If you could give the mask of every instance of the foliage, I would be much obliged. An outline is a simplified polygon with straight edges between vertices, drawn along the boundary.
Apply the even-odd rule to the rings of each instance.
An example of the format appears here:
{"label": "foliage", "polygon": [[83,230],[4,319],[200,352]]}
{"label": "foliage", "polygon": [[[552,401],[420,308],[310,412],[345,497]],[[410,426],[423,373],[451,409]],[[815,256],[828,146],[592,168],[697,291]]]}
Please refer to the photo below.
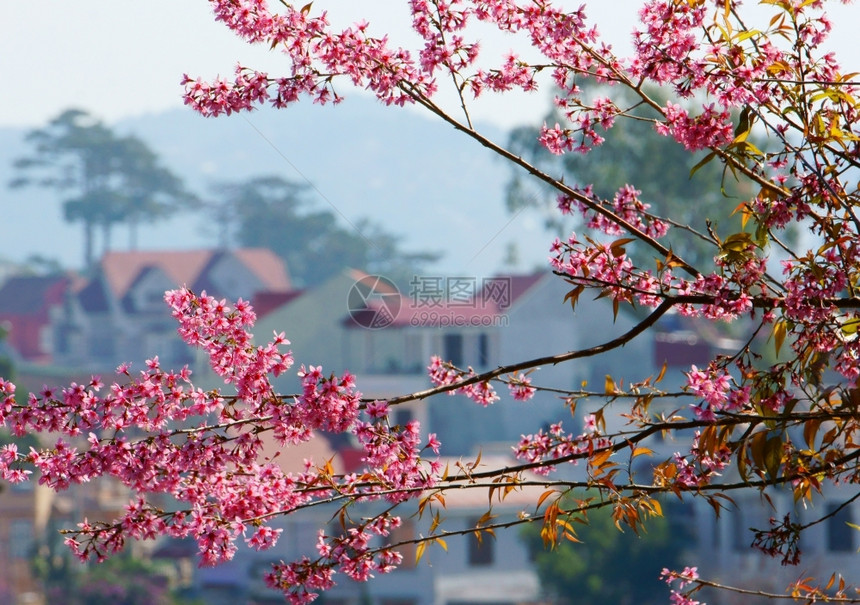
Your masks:
{"label": "foliage", "polygon": [[[51,557],[41,553],[34,561],[37,574],[44,584],[49,602],[62,602],[71,605],[182,605],[186,601],[173,595],[169,589],[167,575],[153,563],[126,555],[117,556],[100,565],[69,567],[69,561],[63,557]],[[50,569],[47,561],[56,561]]]}
{"label": "foliage", "polygon": [[14,164],[19,175],[10,183],[11,187],[36,186],[54,189],[66,198],[62,201],[66,221],[83,223],[85,243],[84,260],[86,268],[92,266],[94,255],[94,229],[102,229],[104,250],[110,249],[113,225],[124,223],[129,224],[132,247],[136,242],[136,230],[139,222],[157,220],[190,205],[195,200],[184,189],[180,179],[158,163],[158,157],[136,136],[119,137],[111,129],[82,110],[70,109],[60,114],[45,127],[30,131],[25,139],[33,146],[33,156],[19,158]]}
{"label": "foliage", "polygon": [[[508,149],[549,174],[559,174],[569,184],[590,185],[597,196],[608,200],[629,183],[634,183],[640,197],[652,203],[652,213],[665,218],[670,217],[678,229],[669,232],[665,238],[680,257],[697,267],[714,256],[713,243],[706,238],[693,237],[681,232],[684,227],[703,226],[706,220],[712,221],[715,229],[741,231],[741,215],[731,213],[735,206],[753,194],[750,181],[737,179],[718,162],[709,162],[696,167],[706,156],[705,152],[691,153],[671,137],[653,137],[653,122],[660,116],[651,106],[637,104],[630,94],[619,91],[625,105],[633,107],[629,113],[638,119],[620,120],[602,134],[604,142],[585,154],[552,155],[539,141],[540,126],[521,126],[509,134]],[[576,217],[559,215],[554,191],[543,182],[536,186],[529,174],[515,167],[507,189],[509,210],[516,213],[525,208],[537,208],[549,228],[563,238],[572,227],[578,227]],[[595,99],[614,93],[608,86],[586,81],[579,84],[584,98]],[[557,106],[544,118],[543,123],[557,123],[565,119]],[[662,105],[667,100],[660,89],[648,90],[649,96]],[[766,138],[751,133],[750,137],[761,149],[766,147]]]}
{"label": "foliage", "polygon": [[[343,576],[363,582],[400,564],[399,545],[383,541],[409,516],[418,516],[430,529],[412,540],[419,554],[457,534],[486,533],[536,521],[549,544],[566,538],[584,506],[566,497],[578,489],[597,495],[589,508],[606,508],[617,526],[640,533],[661,513],[661,494],[671,494],[711,505],[717,513],[751,490],[765,503],[782,490],[814,517],[798,521],[789,514],[754,532],[754,547],[790,565],[800,560],[799,535],[828,516],[817,504],[826,497],[851,506],[860,477],[857,446],[860,364],[858,277],[858,110],[856,83],[822,47],[830,26],[823,1],[765,0],[765,20],[733,1],[651,0],[642,5],[631,59],[615,57],[581,9],[564,13],[545,0],[411,1],[412,26],[426,43],[409,53],[364,23],[334,30],[318,6],[283,3],[274,14],[259,0],[212,0],[216,18],[245,39],[285,53],[287,66],[282,78],[240,66],[233,81],[186,80],[186,102],[205,116],[241,111],[268,101],[281,108],[305,96],[321,103],[341,99],[335,87],[341,81],[369,89],[386,105],[414,103],[555,190],[561,213],[581,213],[586,230],[553,242],[550,266],[571,289],[564,302],[575,305],[584,293],[599,296],[616,311],[630,305],[648,313],[623,334],[594,347],[529,359],[480,374],[433,357],[429,369],[434,388],[384,401],[363,400],[351,375],[326,375],[319,366],[300,365],[301,394],[279,395],[269,380],[294,366],[284,335],[256,345],[249,332],[255,318],[246,301],[229,304],[182,289],[165,295],[186,342],[203,350],[228,387],[207,392],[193,386],[189,370],[166,371],[154,358],[138,376],[121,366],[117,382],[106,389],[98,377],[87,384],[18,398],[11,382],[0,381],[2,420],[16,432],[64,433],[51,447],[27,454],[2,449],[0,472],[5,479],[21,480],[21,467],[36,467],[43,483],[58,490],[103,474],[120,480],[137,493],[119,520],[86,521],[67,535],[67,543],[79,558],[101,560],[123,549],[127,540],[166,534],[197,539],[202,564],[219,564],[234,556],[239,538],[257,550],[271,547],[281,534],[273,519],[313,506],[337,506],[336,525],[320,532],[316,556],[275,564],[266,581],[295,603],[307,603]],[[560,421],[516,444],[517,464],[498,468],[467,459],[447,469],[437,457],[441,443],[414,423],[389,423],[389,410],[407,402],[454,391],[486,406],[501,400],[495,387],[507,384],[514,399],[527,400],[544,387],[530,369],[605,354],[648,332],[670,310],[702,321],[726,323],[744,316],[757,334],[769,334],[779,361],[762,365],[749,340],[682,375],[682,390],[663,388],[664,375],[608,377],[603,389],[566,391],[560,419],[584,400],[593,410],[581,431],[569,431]],[[467,112],[474,95],[537,88],[539,74],[550,74],[564,121],[542,128],[538,139],[552,154],[588,153],[615,123],[642,119],[635,106],[648,106],[655,114],[650,135],[668,137],[746,182],[752,193],[733,208],[747,232],[706,225],[675,226],[671,217],[656,216],[633,183],[604,198],[594,187],[567,185],[476,131]],[[261,455],[261,434],[268,433],[285,447],[314,438],[320,432],[349,433],[363,453],[362,470],[339,476],[328,462],[289,476]],[[540,59],[533,62],[512,55],[496,65],[483,64],[471,25],[479,21],[518,36]],[[488,509],[473,528],[445,530],[445,497],[452,490],[486,490]],[[857,603],[851,582],[801,577],[781,595],[751,593],[806,602],[830,598]],[[671,602],[690,605],[695,591],[715,583],[687,568],[661,574],[672,585]],[[497,501],[529,486],[543,492],[512,521],[496,519]],[[703,238],[714,252],[692,261],[665,238]],[[677,435],[678,453],[654,460],[649,438]],[[613,85],[605,98],[585,99],[576,83],[586,78]],[[793,224],[810,232],[814,244],[790,244],[784,235]],[[435,93],[451,82],[460,107],[448,112]],[[581,461],[577,478],[541,477]],[[765,152],[749,137],[756,128],[772,141]],[[626,247],[634,241],[652,257],[631,259]],[[165,511],[155,503],[162,493],[176,498],[176,507]],[[664,102],[650,96],[646,84],[659,86],[672,98]]]}
{"label": "foliage", "polygon": [[59,276],[64,274],[64,270],[60,261],[56,258],[49,257],[39,254],[32,254],[25,259],[23,265],[20,269],[21,273],[27,275],[50,276]]}
{"label": "foliage", "polygon": [[[575,541],[561,540],[552,547],[545,546],[540,527],[532,525],[525,527],[524,536],[534,559],[541,583],[554,603],[588,603],[594,605],[612,605],[661,603],[666,599],[662,596],[659,576],[663,568],[675,569],[682,566],[684,554],[690,543],[690,531],[672,510],[667,510],[667,517],[656,517],[647,525],[647,533],[639,535],[631,531],[619,532],[610,513],[606,508],[596,510],[587,515],[587,523],[575,523]],[[608,570],[624,570],[623,574],[608,573]],[[576,506],[573,494],[567,506]],[[579,495],[579,503],[587,499]]]}
{"label": "foliage", "polygon": [[232,239],[244,246],[269,248],[284,259],[294,281],[304,287],[317,285],[349,268],[360,268],[407,282],[424,264],[437,260],[438,254],[426,252],[411,253],[401,250],[398,238],[366,220],[343,227],[333,211],[317,208],[307,187],[273,176],[253,178],[239,183],[223,183],[212,188],[216,199],[204,203],[208,220],[213,214],[220,231],[220,240],[224,246]]}
{"label": "foliage", "polygon": [[148,565],[141,561],[126,557],[117,557],[103,565],[89,568],[86,573],[81,575],[77,586],[73,592],[82,604],[95,605],[144,605],[168,602],[166,578],[160,576]]}

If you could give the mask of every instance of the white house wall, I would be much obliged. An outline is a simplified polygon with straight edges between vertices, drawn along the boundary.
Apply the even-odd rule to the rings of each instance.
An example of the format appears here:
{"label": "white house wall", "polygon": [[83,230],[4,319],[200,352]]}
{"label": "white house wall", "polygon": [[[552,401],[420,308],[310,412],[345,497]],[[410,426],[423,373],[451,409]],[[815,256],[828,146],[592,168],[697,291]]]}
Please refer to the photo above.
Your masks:
{"label": "white house wall", "polygon": [[286,392],[295,392],[300,383],[294,375],[300,364],[322,366],[325,373],[334,372],[341,375],[344,371],[359,372],[348,357],[346,343],[348,332],[342,321],[348,310],[347,295],[356,278],[347,273],[343,273],[304,293],[295,299],[259,319],[253,330],[256,344],[263,344],[272,338],[273,333],[284,333],[291,344],[287,347],[293,352],[296,363],[295,369],[275,381],[276,386]]}

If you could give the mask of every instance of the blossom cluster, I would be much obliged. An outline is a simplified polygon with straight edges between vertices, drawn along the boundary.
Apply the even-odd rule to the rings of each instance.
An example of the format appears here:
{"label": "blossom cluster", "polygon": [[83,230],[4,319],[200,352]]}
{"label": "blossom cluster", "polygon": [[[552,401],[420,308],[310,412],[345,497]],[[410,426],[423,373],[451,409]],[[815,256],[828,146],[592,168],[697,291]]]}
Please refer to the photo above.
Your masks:
{"label": "blossom cluster", "polygon": [[324,591],[334,586],[334,569],[337,565],[343,573],[354,581],[366,581],[371,578],[373,573],[390,573],[402,562],[402,556],[396,550],[384,549],[378,552],[372,546],[373,538],[386,536],[401,523],[400,517],[383,514],[358,527],[350,528],[340,536],[330,537],[320,530],[317,541],[317,551],[321,561],[328,562],[322,565],[306,556],[294,562],[274,564],[272,570],[263,577],[269,587],[280,590],[293,605],[302,605],[313,601]]}
{"label": "blossom cluster", "polygon": [[511,377],[508,385],[511,396],[516,400],[521,401],[527,401],[533,398],[536,392],[536,388],[532,386],[530,377],[517,374]]}
{"label": "blossom cluster", "polygon": [[721,444],[714,448],[709,448],[702,444],[701,432],[697,431],[692,441],[689,452],[686,456],[676,452],[673,459],[676,469],[674,480],[676,485],[684,489],[696,488],[710,484],[731,462],[732,451],[727,445]]}
{"label": "blossom cluster", "polygon": [[[282,530],[269,523],[279,516],[335,494],[352,493],[356,501],[383,498],[395,503],[413,498],[434,485],[441,470],[438,461],[421,458],[424,448],[438,453],[440,443],[433,434],[423,441],[417,421],[400,428],[389,426],[384,401],[369,405],[368,421],[360,419],[361,399],[350,374],[325,376],[319,366],[301,367],[302,393],[288,400],[274,392],[270,379],[290,369],[293,354],[280,350],[288,341],[279,333],[266,345],[254,345],[250,331],[256,317],[249,304],[241,300],[233,305],[183,288],[164,295],[179,325],[178,332],[187,343],[206,351],[212,370],[236,391],[228,397],[218,390],[204,391],[192,385],[190,369],[166,372],[154,357],[136,377],[125,364],[117,369],[118,380],[107,387],[96,376],[86,385],[74,384],[57,393],[49,389],[29,397],[25,405],[17,404],[14,385],[2,379],[4,422],[17,435],[33,432],[61,433],[51,447],[21,453],[14,444],[0,449],[0,471],[6,481],[23,481],[36,474],[40,483],[58,491],[102,476],[119,480],[137,494],[115,521],[84,522],[66,538],[66,543],[81,560],[102,559],[123,549],[128,539],[148,540],[163,535],[196,539],[201,565],[216,565],[234,557],[239,539],[258,550],[274,547]],[[357,533],[351,529],[329,539],[336,546],[313,562],[287,564],[273,571],[273,585],[286,586],[289,598],[300,602],[330,583],[336,570],[358,580],[373,571],[390,571],[401,559],[395,551],[372,552],[366,548],[367,535],[384,535],[399,523],[397,516],[378,517]],[[354,434],[362,451],[365,468],[361,475],[338,477],[309,462],[302,473],[287,473],[263,455],[263,436],[268,432],[286,446],[311,439],[320,431]],[[168,511],[155,504],[168,495],[179,505]],[[303,571],[307,573],[305,585],[286,580]]]}
{"label": "blossom cluster", "polygon": [[536,434],[523,435],[517,445],[513,448],[516,457],[534,466],[533,471],[538,474],[546,475],[556,470],[559,461],[565,461],[574,464],[596,450],[611,447],[612,443],[611,439],[599,433],[593,415],[588,415],[585,419],[585,431],[576,436],[565,432],[562,426],[562,422],[554,423],[545,432],[542,428]]}
{"label": "blossom cluster", "polygon": [[[467,371],[463,371],[444,361],[439,356],[433,356],[428,370],[430,379],[433,384],[439,386],[453,386],[477,376],[471,367]],[[447,391],[449,395],[461,394],[485,407],[499,400],[499,398],[489,380],[485,380],[462,385]],[[521,392],[525,395],[528,391]]]}
{"label": "blossom cluster", "polygon": [[[746,241],[738,252],[715,258],[714,263],[718,270],[708,274],[698,274],[692,279],[682,277],[673,270],[673,262],[671,258],[656,271],[637,266],[628,254],[625,246],[632,240],[625,238],[608,242],[599,242],[589,238],[582,242],[573,232],[566,241],[556,238],[551,247],[550,263],[554,270],[571,278],[572,283],[597,289],[620,303],[635,303],[654,308],[668,299],[678,301],[676,306],[679,312],[687,316],[730,321],[746,314],[751,315],[754,309],[753,298],[749,291],[762,286],[768,259],[758,255],[755,244]],[[777,305],[772,299],[759,295],[762,304]]]}
{"label": "blossom cluster", "polygon": [[678,590],[672,589],[670,595],[670,602],[674,605],[706,605],[705,603],[694,600],[689,596],[689,592],[678,592],[683,590],[688,586],[693,586],[694,591],[699,576],[697,567],[685,567],[682,572],[672,571],[666,568],[663,569],[660,577],[671,587],[676,581],[678,584]]}
{"label": "blossom cluster", "polygon": [[[652,206],[640,199],[641,192],[629,185],[625,185],[616,194],[612,200],[602,200],[594,194],[591,186],[576,190],[578,199],[565,194],[558,196],[557,203],[559,210],[564,214],[570,214],[577,208],[586,220],[586,227],[614,237],[625,233],[624,223],[655,239],[659,239],[668,233],[669,226],[667,222],[652,216],[647,212]],[[596,207],[601,207],[610,211],[605,214],[592,209]],[[582,198],[591,201],[589,205],[584,204]]]}

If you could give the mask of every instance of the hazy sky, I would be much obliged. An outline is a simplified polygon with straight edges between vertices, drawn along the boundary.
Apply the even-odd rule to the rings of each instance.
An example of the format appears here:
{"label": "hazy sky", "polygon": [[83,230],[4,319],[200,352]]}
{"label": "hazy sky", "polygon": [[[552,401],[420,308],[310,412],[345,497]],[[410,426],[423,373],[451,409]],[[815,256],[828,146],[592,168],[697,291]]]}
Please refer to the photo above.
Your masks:
{"label": "hazy sky", "polygon": [[[69,106],[79,106],[108,121],[181,106],[179,80],[184,72],[209,79],[218,74],[229,75],[237,61],[277,73],[280,57],[261,48],[248,47],[212,19],[207,0],[78,0],[69,3],[52,0],[30,0],[0,2],[0,75],[4,84],[0,99],[0,126],[33,126],[42,124]],[[366,15],[375,31],[393,31],[393,41],[409,40],[407,1],[403,0],[318,0],[315,6],[328,8],[332,21],[342,25]],[[607,38],[620,50],[627,50],[639,0],[590,0],[589,13]],[[539,93],[517,99],[514,112],[508,97],[483,104],[475,110],[479,117],[506,126],[517,123],[534,122],[534,114],[546,105],[547,93]],[[845,7],[834,1],[831,9],[835,17],[834,44],[847,67],[857,63],[858,53],[854,38],[860,15],[860,6]],[[510,37],[488,31],[482,41],[488,54],[499,55],[518,42]],[[577,7],[582,0],[564,0],[567,7]]]}
{"label": "hazy sky", "polygon": [[[277,73],[283,58],[261,47],[249,47],[212,18],[207,0],[79,0],[75,2],[31,0],[0,3],[0,56],[4,57],[0,70],[5,91],[0,96],[0,125],[40,125],[69,106],[79,106],[108,121],[181,105],[179,80],[184,72],[209,79],[219,74],[230,75],[237,61]],[[404,0],[319,0],[315,6],[326,7],[333,23],[345,25],[366,16],[376,32],[398,32],[396,41],[410,41],[408,3]],[[532,120],[517,119],[508,106],[498,103],[477,110],[480,117],[507,124]],[[516,43],[511,37],[486,30],[485,52],[501,55]],[[623,14],[633,16],[639,0],[615,0],[602,3],[604,16]],[[523,109],[546,104],[547,95],[539,93],[517,103]],[[627,40],[632,23],[611,28],[621,41]],[[607,4],[613,5],[612,11],[605,10]]]}
{"label": "hazy sky", "polygon": [[[31,127],[42,125],[68,107],[80,107],[109,122],[182,107],[180,80],[184,72],[209,79],[219,74],[230,75],[237,61],[278,74],[282,57],[263,48],[248,47],[212,18],[207,0],[78,0],[71,2],[52,0],[0,0],[0,75],[4,86],[0,95],[0,126]],[[29,212],[6,238],[0,257],[26,257],[37,244],[41,253],[75,262],[79,227],[62,222],[58,200],[31,213],[24,192],[15,197],[7,189],[0,203],[0,220],[9,221],[11,211]],[[331,21],[342,26],[366,16],[375,32],[391,32],[393,42],[411,47],[407,0],[317,0],[315,6],[329,8]],[[472,108],[473,117],[504,127],[539,123],[548,105],[549,92],[545,90],[530,95],[490,97],[491,101]],[[589,14],[622,56],[628,53],[636,13],[643,0],[589,0]],[[846,6],[830,0],[835,30],[832,43],[847,71],[860,71],[860,59],[855,30],[860,18],[860,5]],[[498,200],[479,213],[487,233],[478,237],[481,245],[489,240],[500,246],[512,238],[520,242],[532,231],[540,235],[539,226],[530,229],[527,223],[536,217],[519,217],[514,225]],[[171,229],[159,223],[156,232],[169,240],[191,246],[205,245],[191,221],[176,219]],[[519,40],[486,29],[479,32],[485,56],[500,58],[509,49],[523,47]],[[292,151],[287,178],[317,174],[301,150]],[[260,146],[260,135],[246,127],[251,142],[233,142],[248,147],[247,154]],[[443,216],[440,225],[427,225],[427,232],[440,239],[446,232]],[[474,257],[475,249],[448,257],[451,264]],[[549,240],[533,247],[539,260],[544,260]],[[324,179],[317,175],[313,181],[331,196]],[[49,228],[52,235],[47,242],[35,236]],[[582,0],[562,0],[569,9],[579,6]],[[332,198],[337,208],[349,209],[345,200]],[[490,270],[473,262],[469,271]],[[350,219],[364,215],[356,210]],[[11,158],[18,152],[5,150]],[[480,259],[492,255],[488,249]]]}

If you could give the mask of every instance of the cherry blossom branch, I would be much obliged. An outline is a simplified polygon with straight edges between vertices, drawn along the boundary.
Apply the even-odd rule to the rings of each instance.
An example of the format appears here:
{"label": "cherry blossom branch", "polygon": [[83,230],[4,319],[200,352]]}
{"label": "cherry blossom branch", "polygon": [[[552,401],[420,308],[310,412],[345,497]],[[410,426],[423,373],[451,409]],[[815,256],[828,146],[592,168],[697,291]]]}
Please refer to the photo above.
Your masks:
{"label": "cherry blossom branch", "polygon": [[494,370],[489,371],[448,384],[443,385],[410,394],[405,396],[388,399],[388,405],[395,405],[409,401],[424,399],[434,395],[451,391],[467,386],[488,381],[503,375],[545,365],[554,365],[575,359],[598,355],[622,346],[629,342],[655,324],[657,320],[677,303],[673,300],[667,299],[645,318],[625,333],[605,343],[588,348],[555,355],[542,357],[514,364],[499,367]]}
{"label": "cherry blossom branch", "polygon": [[[442,110],[437,105],[417,91],[412,91],[406,87],[407,92],[413,95],[417,102],[425,107],[457,130],[464,133],[495,153],[514,164],[561,193],[577,201],[621,227],[666,258],[670,256],[670,250],[621,217],[576,190],[564,184],[562,180],[548,175],[521,157],[514,154],[469,127],[465,126]],[[672,254],[682,268],[693,276],[700,274],[697,270],[676,255]]]}
{"label": "cherry blossom branch", "polygon": [[[737,594],[771,600],[786,600],[797,602],[815,603],[819,601],[831,603],[860,603],[860,597],[834,596],[828,595],[818,587],[812,587],[806,584],[806,580],[799,580],[789,587],[790,593],[776,593],[755,589],[749,589],[707,580],[696,577],[695,579],[687,579],[687,583],[696,585],[693,591],[706,587]],[[670,572],[674,578],[684,578],[684,575],[677,572]],[[693,592],[688,590],[687,594]]]}

